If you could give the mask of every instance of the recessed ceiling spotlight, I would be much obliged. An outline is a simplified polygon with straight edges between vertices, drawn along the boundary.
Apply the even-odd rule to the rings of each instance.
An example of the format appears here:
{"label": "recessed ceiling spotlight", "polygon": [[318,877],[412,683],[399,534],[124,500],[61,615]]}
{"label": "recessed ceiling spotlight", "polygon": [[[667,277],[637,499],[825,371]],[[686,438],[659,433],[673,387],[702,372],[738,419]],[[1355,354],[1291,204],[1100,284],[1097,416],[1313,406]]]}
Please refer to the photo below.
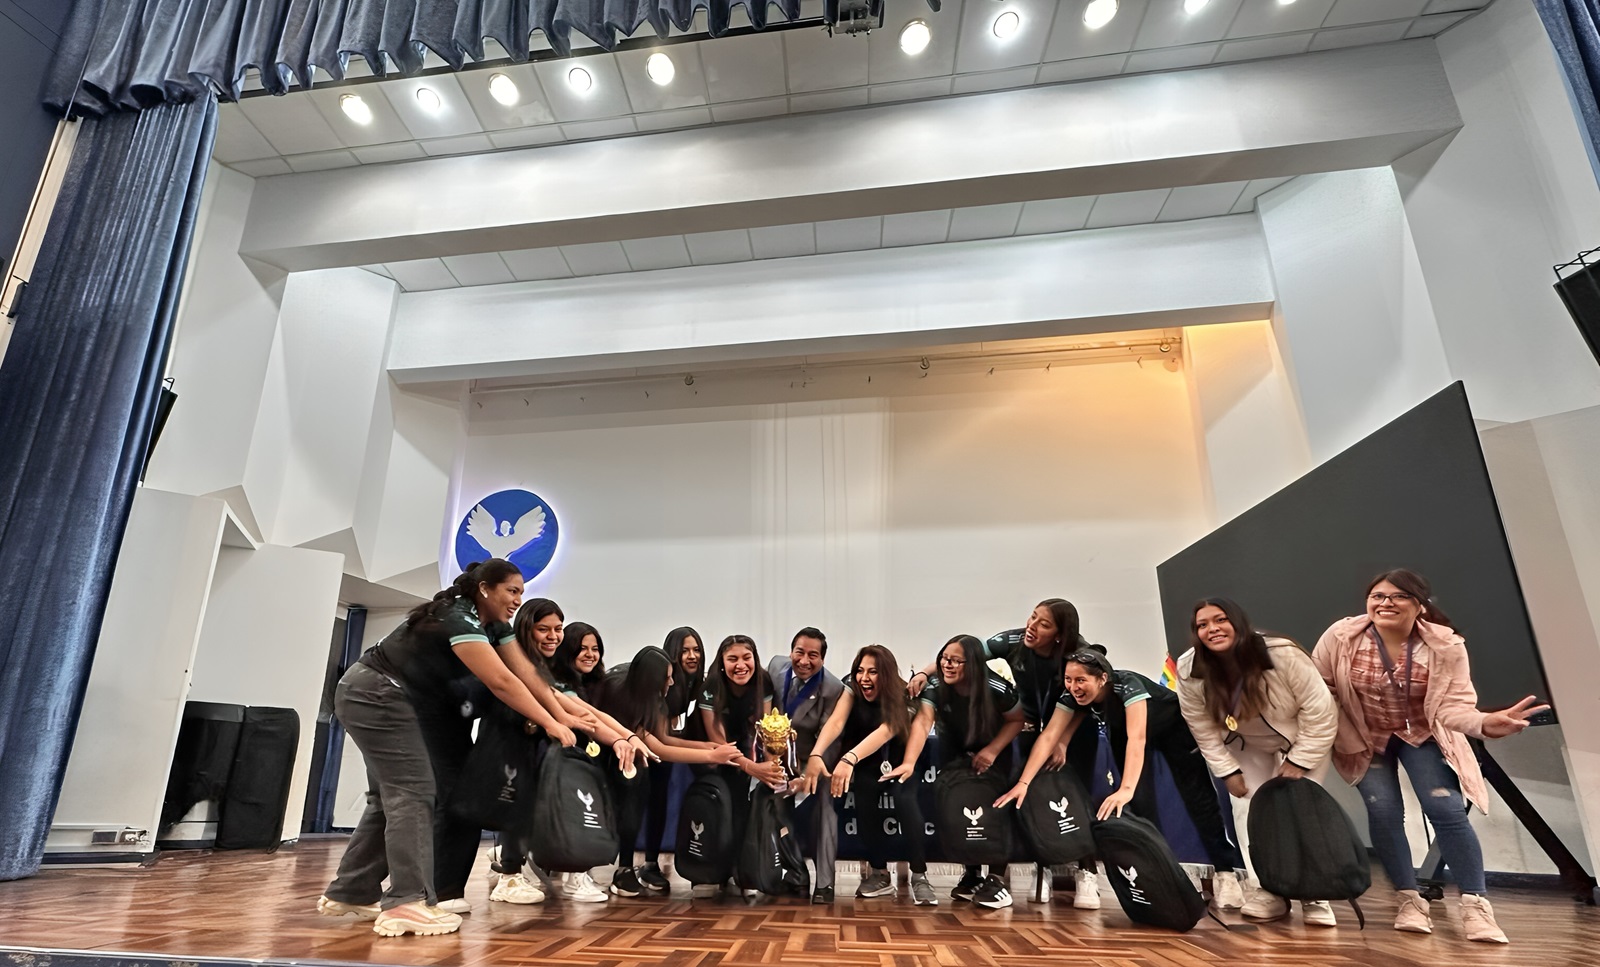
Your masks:
{"label": "recessed ceiling spotlight", "polygon": [[1185,12],[1191,15],[1198,13],[1207,6],[1210,0],[1185,0],[1184,5]]}
{"label": "recessed ceiling spotlight", "polygon": [[671,83],[675,76],[675,66],[672,60],[667,54],[660,52],[655,52],[648,57],[646,63],[646,71],[651,81],[660,86],[665,86]]}
{"label": "recessed ceiling spotlight", "polygon": [[346,94],[339,97],[339,106],[343,113],[355,123],[363,125],[370,124],[373,119],[371,109],[360,95]]}
{"label": "recessed ceiling spotlight", "polygon": [[593,79],[591,74],[582,67],[574,67],[567,73],[567,80],[571,88],[580,93],[587,93],[593,86]]}
{"label": "recessed ceiling spotlight", "polygon": [[918,55],[927,48],[931,41],[931,31],[928,25],[922,20],[913,20],[902,28],[899,38],[899,46],[904,53],[911,56]]}
{"label": "recessed ceiling spotlight", "polygon": [[1020,15],[1014,11],[1008,10],[999,14],[993,22],[992,29],[995,36],[1001,39],[1007,39],[1014,35],[1020,27]]}
{"label": "recessed ceiling spotlight", "polygon": [[520,90],[514,81],[503,73],[495,73],[488,80],[488,90],[492,97],[499,103],[505,106],[511,106],[517,104],[520,99]]}
{"label": "recessed ceiling spotlight", "polygon": [[442,107],[442,102],[437,92],[427,87],[420,87],[415,91],[415,96],[421,108],[425,111],[431,113],[438,112]]}
{"label": "recessed ceiling spotlight", "polygon": [[1118,0],[1092,0],[1084,10],[1083,19],[1084,25],[1090,29],[1098,29],[1109,23],[1116,15],[1118,11]]}
{"label": "recessed ceiling spotlight", "polygon": [[1293,4],[1296,0],[1277,0],[1278,5],[1285,6]]}

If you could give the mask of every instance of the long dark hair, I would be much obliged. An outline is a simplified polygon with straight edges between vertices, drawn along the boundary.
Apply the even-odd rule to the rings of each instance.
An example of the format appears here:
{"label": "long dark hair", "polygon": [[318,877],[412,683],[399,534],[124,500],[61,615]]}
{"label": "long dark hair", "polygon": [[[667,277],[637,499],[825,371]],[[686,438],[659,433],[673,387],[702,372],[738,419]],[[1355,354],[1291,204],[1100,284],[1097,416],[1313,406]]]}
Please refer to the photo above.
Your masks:
{"label": "long dark hair", "polygon": [[[896,739],[903,740],[910,734],[911,713],[908,703],[901,700],[906,692],[906,683],[901,677],[896,658],[886,647],[878,644],[871,644],[861,648],[852,661],[851,670],[852,682],[858,674],[863,658],[873,657],[876,665],[878,698],[876,702],[882,713],[882,720]],[[864,701],[857,691],[855,700]]]}
{"label": "long dark hair", "polygon": [[[753,732],[754,724],[761,714],[763,696],[772,690],[770,680],[761,663],[757,646],[751,637],[740,634],[726,636],[720,644],[713,663],[707,672],[706,681],[713,700],[713,712],[728,721],[740,724],[740,734],[726,736],[729,742],[740,743]],[[751,651],[754,673],[742,697],[733,693],[733,685],[726,677],[723,658],[725,653],[734,646],[745,646]]]}
{"label": "long dark hair", "polygon": [[540,675],[548,682],[554,681],[550,665],[545,659],[532,639],[532,629],[538,622],[553,614],[565,621],[564,614],[558,604],[549,598],[534,598],[524,601],[513,619],[513,629],[517,642]]}
{"label": "long dark hair", "polygon": [[[990,673],[985,660],[981,641],[972,635],[957,635],[949,640],[939,651],[939,658],[952,647],[959,648],[965,660],[964,676],[968,689],[967,733],[964,737],[964,749],[968,750],[982,746],[992,740],[999,730],[1001,715],[998,709],[988,679]],[[939,690],[940,705],[938,711],[948,714],[952,711],[955,694],[954,686],[942,686]]]}
{"label": "long dark hair", "polygon": [[595,704],[632,732],[646,731],[659,736],[665,731],[666,719],[663,697],[672,663],[666,651],[659,647],[647,646],[639,651],[624,668],[620,668],[607,675],[596,690]]}
{"label": "long dark hair", "polygon": [[[674,714],[682,714],[693,700],[698,699],[703,689],[709,660],[704,639],[693,627],[683,626],[674,629],[667,634],[662,648],[674,667],[673,682],[667,698],[667,705]],[[701,652],[699,666],[692,676],[684,671],[682,660],[685,640],[692,637],[698,643]]]}
{"label": "long dark hair", "polygon": [[515,574],[521,574],[518,567],[505,559],[492,558],[485,561],[471,564],[447,587],[436,593],[432,599],[411,609],[407,616],[406,627],[413,627],[424,621],[441,619],[460,598],[474,599],[480,584],[497,586]]}
{"label": "long dark hair", "polygon": [[[1227,598],[1212,597],[1203,599],[1192,606],[1190,628],[1193,653],[1192,676],[1207,683],[1205,698],[1207,712],[1213,721],[1220,723],[1231,715],[1241,720],[1257,717],[1269,702],[1266,672],[1274,667],[1264,636],[1254,628],[1247,614],[1239,604]],[[1221,610],[1234,630],[1234,645],[1230,650],[1231,660],[1213,653],[1200,639],[1197,628],[1197,613],[1205,607],[1215,607]],[[1238,709],[1231,708],[1234,690],[1243,682]]]}
{"label": "long dark hair", "polygon": [[1046,653],[1047,658],[1057,661],[1079,646],[1080,638],[1080,618],[1076,607],[1070,602],[1061,598],[1049,598],[1040,602],[1036,607],[1045,607],[1049,609],[1057,629],[1057,639]]}
{"label": "long dark hair", "polygon": [[1369,596],[1378,583],[1387,582],[1404,592],[1414,596],[1422,608],[1419,618],[1433,623],[1457,630],[1453,622],[1433,600],[1431,584],[1421,575],[1409,569],[1398,568],[1382,572],[1370,581],[1366,592]]}
{"label": "long dark hair", "polygon": [[[565,625],[562,639],[550,661],[552,677],[579,692],[606,678],[604,661],[604,642],[597,629],[585,622],[572,622]],[[595,637],[601,660],[594,670],[586,674],[580,673],[576,666],[576,660],[581,651],[583,639],[591,635]]]}

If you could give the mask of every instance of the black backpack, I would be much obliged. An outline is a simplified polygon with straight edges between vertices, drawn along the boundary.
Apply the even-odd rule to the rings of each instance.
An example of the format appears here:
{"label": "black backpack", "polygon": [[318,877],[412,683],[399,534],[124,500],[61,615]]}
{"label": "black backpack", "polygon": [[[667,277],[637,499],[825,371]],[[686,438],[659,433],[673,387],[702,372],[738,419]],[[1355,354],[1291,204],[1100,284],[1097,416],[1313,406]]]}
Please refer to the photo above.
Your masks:
{"label": "black backpack", "polygon": [[587,741],[580,732],[577,745],[569,748],[552,745],[547,752],[540,770],[534,798],[534,834],[529,839],[529,854],[534,863],[550,872],[581,872],[613,862],[617,858],[619,839],[606,779],[599,757],[586,754]]}
{"label": "black backpack", "polygon": [[728,879],[734,865],[732,796],[724,779],[716,773],[708,773],[697,777],[684,794],[674,844],[674,869],[679,876],[694,884],[722,884]]}
{"label": "black backpack", "polygon": [[739,887],[777,896],[789,894],[804,896],[809,895],[809,874],[797,837],[794,833],[787,799],[777,795],[769,787],[757,787],[751,798],[750,813],[744,842],[741,846],[736,879]]}
{"label": "black backpack", "polygon": [[992,770],[982,775],[977,774],[967,762],[955,762],[941,768],[933,785],[936,819],[935,823],[941,847],[947,860],[966,865],[1005,864],[1012,859],[1014,818],[1012,809],[994,807],[993,802],[1004,793],[1003,778]]}
{"label": "black backpack", "polygon": [[1040,771],[1030,783],[1027,796],[1017,808],[1018,823],[1033,862],[1047,864],[1070,863],[1094,853],[1094,839],[1090,828],[1094,817],[1093,805],[1076,776],[1068,768],[1056,771]]}
{"label": "black backpack", "polygon": [[524,730],[522,716],[496,701],[480,720],[478,735],[457,782],[449,807],[453,813],[475,828],[514,832],[524,829],[530,821],[534,793],[545,739],[528,735]]}
{"label": "black backpack", "polygon": [[1147,820],[1126,814],[1093,823],[1092,829],[1096,850],[1106,867],[1107,875],[1124,913],[1134,922],[1184,932],[1192,929],[1207,913],[1206,902],[1190,881],[1158,829]]}
{"label": "black backpack", "polygon": [[1313,780],[1277,778],[1265,782],[1252,794],[1248,826],[1250,856],[1262,889],[1289,900],[1349,900],[1363,930],[1365,916],[1356,902],[1371,886],[1371,866],[1352,820],[1326,790]]}

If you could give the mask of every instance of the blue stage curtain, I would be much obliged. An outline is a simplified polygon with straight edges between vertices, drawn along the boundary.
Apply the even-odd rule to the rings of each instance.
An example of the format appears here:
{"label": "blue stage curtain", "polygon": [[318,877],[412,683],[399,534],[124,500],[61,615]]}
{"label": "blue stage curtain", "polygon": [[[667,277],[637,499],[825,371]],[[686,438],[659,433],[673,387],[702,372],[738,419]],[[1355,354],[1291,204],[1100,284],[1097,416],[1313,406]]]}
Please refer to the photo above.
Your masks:
{"label": "blue stage curtain", "polygon": [[207,100],[85,120],[30,285],[22,297],[10,346],[0,366],[0,753],[0,880],[28,876],[38,869],[74,733],[121,540],[152,427],[202,186],[216,131],[216,102]]}
{"label": "blue stage curtain", "polygon": [[[801,0],[80,0],[58,53],[44,99],[56,110],[95,114],[217,95],[236,101],[249,68],[259,70],[264,88],[276,95],[311,84],[314,68],[341,80],[352,56],[362,57],[374,73],[416,73],[430,50],[454,69],[484,57],[484,39],[495,39],[516,62],[528,60],[531,30],[540,30],[557,54],[568,55],[574,31],[608,50],[646,25],[663,38],[671,28],[689,29],[698,10],[705,9],[708,33],[715,38],[728,30],[734,9],[743,7],[754,27],[763,28],[772,20],[791,21],[800,17]],[[836,17],[837,0],[829,0],[827,8]],[[925,0],[936,11],[940,0]]]}
{"label": "blue stage curtain", "polygon": [[1600,158],[1600,105],[1595,94],[1600,88],[1600,0],[1535,0],[1535,4],[1566,76],[1576,111],[1587,138],[1591,160]]}

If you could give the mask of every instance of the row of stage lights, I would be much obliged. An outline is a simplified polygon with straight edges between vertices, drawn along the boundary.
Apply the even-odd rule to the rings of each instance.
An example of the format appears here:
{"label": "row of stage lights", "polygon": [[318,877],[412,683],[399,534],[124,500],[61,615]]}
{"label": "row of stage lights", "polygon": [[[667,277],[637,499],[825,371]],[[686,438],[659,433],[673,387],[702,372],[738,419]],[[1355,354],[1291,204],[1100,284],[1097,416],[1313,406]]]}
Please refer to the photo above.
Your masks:
{"label": "row of stage lights", "polygon": [[[913,20],[902,28],[899,37],[899,47],[908,56],[920,55],[932,41],[932,30],[924,20]],[[1120,0],[1091,0],[1084,9],[1083,22],[1089,29],[1099,29],[1110,23],[1118,13]],[[488,80],[488,91],[497,102],[508,107],[520,103],[521,93],[514,79],[503,73],[493,73]],[[657,51],[647,58],[645,68],[650,81],[660,86],[670,85],[676,76],[675,64],[667,53]],[[373,120],[371,108],[360,95],[347,94],[340,97],[339,105],[344,114],[357,124],[366,125]],[[1023,26],[1021,14],[1008,9],[998,13],[990,25],[995,38],[1006,40],[1016,35]],[[574,66],[567,72],[566,79],[573,91],[581,95],[589,93],[594,87],[594,76],[582,66]],[[435,113],[443,109],[443,102],[438,93],[429,87],[418,87],[414,95],[424,112]],[[1210,0],[1184,0],[1184,11],[1192,16],[1209,6]],[[1293,4],[1297,0],[1276,0],[1281,7]]]}

